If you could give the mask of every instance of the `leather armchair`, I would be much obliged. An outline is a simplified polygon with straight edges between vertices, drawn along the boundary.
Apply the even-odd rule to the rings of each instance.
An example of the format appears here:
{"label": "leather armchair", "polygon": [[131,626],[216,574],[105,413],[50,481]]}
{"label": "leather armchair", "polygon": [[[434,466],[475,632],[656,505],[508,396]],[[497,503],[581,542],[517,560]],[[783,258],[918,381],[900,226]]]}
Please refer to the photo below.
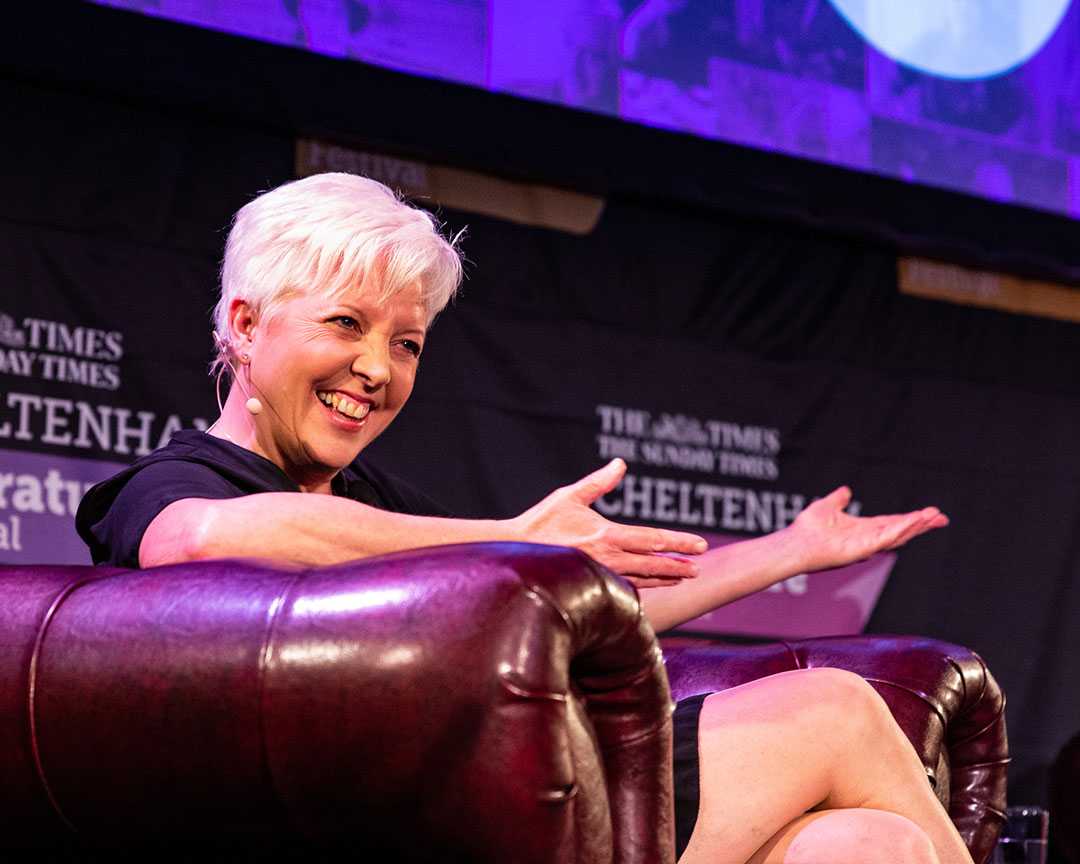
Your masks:
{"label": "leather armchair", "polygon": [[[227,847],[266,857],[309,859],[314,849],[359,860],[469,862],[672,862],[670,691],[661,653],[629,586],[575,550],[489,543],[421,550],[325,569],[285,569],[249,561],[215,561],[138,571],[48,566],[0,567],[0,848],[40,848],[52,857],[78,858],[104,850],[204,857],[209,848]],[[1004,785],[1004,729],[993,680],[973,655],[940,643],[850,639],[812,647],[692,649],[671,653],[668,670],[679,696],[802,664],[849,665],[874,680],[900,717],[973,849],[981,856],[996,829]]]}

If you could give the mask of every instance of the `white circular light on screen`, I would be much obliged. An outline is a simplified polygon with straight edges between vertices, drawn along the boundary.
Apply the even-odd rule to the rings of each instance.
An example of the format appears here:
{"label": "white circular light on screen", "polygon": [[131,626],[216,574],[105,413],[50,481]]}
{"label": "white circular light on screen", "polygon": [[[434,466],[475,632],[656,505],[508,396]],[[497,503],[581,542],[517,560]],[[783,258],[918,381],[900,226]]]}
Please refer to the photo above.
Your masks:
{"label": "white circular light on screen", "polygon": [[1025,62],[1041,48],[1057,29],[1072,0],[830,0],[835,9],[873,46],[894,60],[924,72],[944,77],[964,79],[984,78],[1006,72]]}

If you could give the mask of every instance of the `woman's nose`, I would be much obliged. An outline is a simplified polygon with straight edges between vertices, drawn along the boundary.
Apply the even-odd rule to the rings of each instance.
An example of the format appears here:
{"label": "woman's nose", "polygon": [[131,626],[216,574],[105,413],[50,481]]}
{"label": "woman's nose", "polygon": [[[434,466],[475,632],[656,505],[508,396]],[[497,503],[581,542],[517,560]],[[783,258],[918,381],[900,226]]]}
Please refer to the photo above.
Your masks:
{"label": "woman's nose", "polygon": [[391,379],[390,351],[388,346],[374,346],[368,345],[358,353],[351,366],[351,371],[365,382],[365,386],[371,390],[377,390],[389,384]]}

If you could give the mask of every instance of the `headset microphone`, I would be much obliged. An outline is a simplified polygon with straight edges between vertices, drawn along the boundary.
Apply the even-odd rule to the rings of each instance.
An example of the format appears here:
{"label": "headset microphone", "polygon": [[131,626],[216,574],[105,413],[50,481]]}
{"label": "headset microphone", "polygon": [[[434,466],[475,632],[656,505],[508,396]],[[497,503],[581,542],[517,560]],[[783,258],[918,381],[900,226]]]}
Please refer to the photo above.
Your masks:
{"label": "headset microphone", "polygon": [[[244,394],[247,395],[247,389],[242,382],[237,370],[230,359],[227,343],[215,329],[212,333],[220,357],[232,372],[234,381]],[[246,410],[253,416],[261,413],[263,409],[263,404],[256,396],[249,396],[245,403]],[[223,411],[220,389],[220,384],[222,369],[217,376],[216,385],[216,392],[219,411]],[[250,362],[246,354],[240,354],[241,363]]]}

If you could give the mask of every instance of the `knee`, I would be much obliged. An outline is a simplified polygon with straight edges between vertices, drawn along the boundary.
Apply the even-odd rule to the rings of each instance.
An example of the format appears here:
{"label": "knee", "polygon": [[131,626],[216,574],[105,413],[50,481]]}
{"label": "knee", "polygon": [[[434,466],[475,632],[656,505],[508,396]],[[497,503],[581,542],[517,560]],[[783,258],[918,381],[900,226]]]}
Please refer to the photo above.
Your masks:
{"label": "knee", "polygon": [[849,728],[852,733],[867,732],[877,734],[883,730],[898,731],[895,721],[885,702],[869,683],[856,673],[834,668],[821,667],[807,670],[801,673],[807,677],[813,702],[824,710],[837,729]]}
{"label": "knee", "polygon": [[870,827],[876,839],[874,846],[874,857],[863,857],[858,860],[864,864],[938,864],[939,860],[930,838],[921,828],[908,818],[897,814],[877,811],[866,811],[871,813]]}
{"label": "knee", "polygon": [[829,811],[823,818],[813,821],[797,835],[784,857],[785,864],[907,864],[939,864],[939,859],[927,834],[912,821],[898,814],[876,810]]}
{"label": "knee", "polygon": [[937,854],[934,850],[934,846],[926,832],[912,821],[896,813],[875,812],[873,818],[879,839],[877,846],[879,853],[877,859],[863,859],[863,861],[880,861],[881,863],[901,861],[916,864],[937,864]]}

